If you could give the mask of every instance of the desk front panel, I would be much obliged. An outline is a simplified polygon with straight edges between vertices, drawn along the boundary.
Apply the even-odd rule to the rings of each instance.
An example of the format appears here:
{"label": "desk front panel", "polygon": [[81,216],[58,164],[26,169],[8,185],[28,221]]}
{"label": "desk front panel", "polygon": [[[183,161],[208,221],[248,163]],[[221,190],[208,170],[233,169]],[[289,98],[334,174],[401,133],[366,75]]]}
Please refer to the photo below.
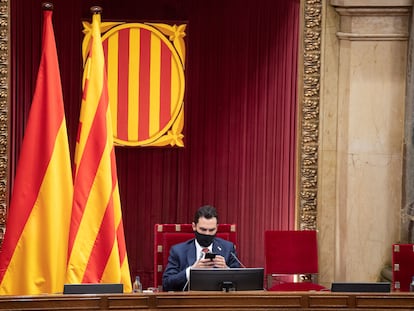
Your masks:
{"label": "desk front panel", "polygon": [[93,295],[52,295],[30,296],[0,296],[0,310],[94,310],[192,310],[199,311],[266,310],[305,310],[309,311],[334,310],[363,310],[367,311],[388,310],[414,310],[414,293],[383,293],[379,294],[373,293],[341,293],[319,292],[284,292],[251,291],[247,292],[190,292],[135,294]]}

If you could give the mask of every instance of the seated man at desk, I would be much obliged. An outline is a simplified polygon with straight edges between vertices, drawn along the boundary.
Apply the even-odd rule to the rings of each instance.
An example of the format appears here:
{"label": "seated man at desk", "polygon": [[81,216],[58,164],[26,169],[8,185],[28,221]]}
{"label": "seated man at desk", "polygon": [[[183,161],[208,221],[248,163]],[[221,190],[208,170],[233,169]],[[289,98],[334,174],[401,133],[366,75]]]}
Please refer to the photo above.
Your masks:
{"label": "seated man at desk", "polygon": [[[218,215],[216,209],[212,206],[206,205],[201,207],[196,211],[192,225],[195,234],[195,238],[182,243],[177,244],[171,247],[167,266],[163,275],[163,291],[182,291],[187,289],[188,285],[191,268],[240,268],[240,263],[236,254],[234,244],[229,241],[216,237],[218,221]],[[210,259],[207,253],[211,253],[216,254],[215,257]]]}

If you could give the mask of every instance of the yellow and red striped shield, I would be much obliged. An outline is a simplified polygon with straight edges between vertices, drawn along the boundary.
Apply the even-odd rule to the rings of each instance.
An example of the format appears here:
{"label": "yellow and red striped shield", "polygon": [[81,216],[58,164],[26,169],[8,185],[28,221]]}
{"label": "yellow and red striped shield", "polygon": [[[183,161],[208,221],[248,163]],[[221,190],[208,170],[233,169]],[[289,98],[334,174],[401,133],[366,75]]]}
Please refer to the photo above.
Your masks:
{"label": "yellow and red striped shield", "polygon": [[109,29],[102,37],[108,81],[108,86],[113,126],[114,142],[119,145],[134,146],[184,146],[182,133],[184,116],[183,103],[185,84],[184,70],[185,50],[184,38],[186,25],[173,26],[165,24],[121,23],[103,23],[102,32],[106,24]]}

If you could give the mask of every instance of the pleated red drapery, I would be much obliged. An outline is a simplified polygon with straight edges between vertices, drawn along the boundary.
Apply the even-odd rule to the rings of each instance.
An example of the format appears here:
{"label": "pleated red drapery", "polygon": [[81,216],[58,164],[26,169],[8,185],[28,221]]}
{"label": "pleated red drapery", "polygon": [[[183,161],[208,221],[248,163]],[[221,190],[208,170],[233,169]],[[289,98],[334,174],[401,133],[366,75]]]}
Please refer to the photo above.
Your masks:
{"label": "pleated red drapery", "polygon": [[[116,148],[119,185],[130,268],[133,275],[140,275],[144,287],[151,286],[153,263],[152,253],[153,241],[152,231],[155,223],[190,223],[195,209],[202,204],[215,204],[220,214],[220,223],[237,223],[238,236],[237,251],[245,266],[264,266],[263,236],[266,229],[293,229],[295,218],[296,139],[298,39],[300,0],[277,1],[219,0],[206,1],[170,0],[137,1],[129,0],[121,4],[110,1],[100,1],[106,20],[188,22],[186,42],[187,58],[185,71],[186,77],[184,148]],[[34,84],[40,49],[41,16],[30,13],[38,11],[38,3],[16,0],[11,2],[11,44],[10,127],[9,134],[11,153],[9,162],[12,182]],[[74,151],[80,109],[82,64],[81,59],[81,21],[90,19],[90,7],[98,3],[87,0],[75,0],[70,2],[55,3],[55,33],[60,62],[63,91],[71,152]],[[34,49],[35,41],[39,41],[39,50]]]}

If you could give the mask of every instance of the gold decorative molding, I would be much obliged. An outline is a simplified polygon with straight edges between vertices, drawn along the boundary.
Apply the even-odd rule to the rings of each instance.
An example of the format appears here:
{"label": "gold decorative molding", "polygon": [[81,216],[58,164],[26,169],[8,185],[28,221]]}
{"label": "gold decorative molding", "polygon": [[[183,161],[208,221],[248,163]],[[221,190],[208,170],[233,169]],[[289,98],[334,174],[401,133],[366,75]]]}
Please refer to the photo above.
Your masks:
{"label": "gold decorative molding", "polygon": [[9,39],[8,41],[9,33],[9,0],[0,0],[0,244],[3,240],[3,235],[4,237],[7,209],[7,187],[8,165],[8,100],[9,96],[8,92],[9,90],[8,86],[9,60]]}
{"label": "gold decorative molding", "polygon": [[319,119],[320,83],[321,57],[321,33],[322,11],[322,0],[304,0],[303,5],[303,21],[302,25],[303,51],[303,72],[301,90],[302,90],[299,116],[299,153],[298,157],[299,161],[298,200],[298,225],[300,230],[316,230],[317,226],[317,195],[318,161]]}

